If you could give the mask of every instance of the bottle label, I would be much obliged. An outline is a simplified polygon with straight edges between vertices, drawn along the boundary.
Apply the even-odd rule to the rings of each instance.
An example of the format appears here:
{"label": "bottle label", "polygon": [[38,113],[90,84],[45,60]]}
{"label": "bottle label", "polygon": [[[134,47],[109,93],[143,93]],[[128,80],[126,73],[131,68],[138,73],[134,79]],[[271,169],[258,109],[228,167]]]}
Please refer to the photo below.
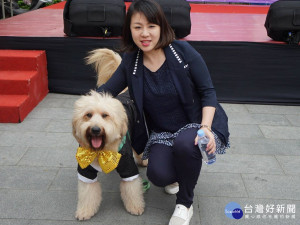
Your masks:
{"label": "bottle label", "polygon": [[208,152],[207,150],[206,152],[207,144],[201,144],[201,147],[200,148],[203,160],[206,164],[213,164],[211,163],[215,162],[216,156],[214,153],[210,154]]}
{"label": "bottle label", "polygon": [[201,151],[202,157],[205,162],[209,161],[208,160],[208,153],[206,152],[207,144],[201,144],[201,149],[200,147]]}

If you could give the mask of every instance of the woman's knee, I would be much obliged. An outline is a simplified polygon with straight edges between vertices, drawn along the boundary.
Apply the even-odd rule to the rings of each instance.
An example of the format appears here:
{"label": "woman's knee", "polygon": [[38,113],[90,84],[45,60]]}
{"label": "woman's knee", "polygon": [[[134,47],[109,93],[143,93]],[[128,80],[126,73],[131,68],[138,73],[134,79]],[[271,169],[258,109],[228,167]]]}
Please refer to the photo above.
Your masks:
{"label": "woman's knee", "polygon": [[199,150],[197,145],[194,144],[194,142],[196,135],[196,129],[188,129],[190,130],[182,131],[182,133],[174,140],[174,144],[173,146],[174,150],[174,154],[176,158],[181,157],[184,159],[185,158],[193,157],[194,158],[201,158],[201,154]]}
{"label": "woman's knee", "polygon": [[162,170],[158,170],[152,169],[148,167],[147,170],[147,176],[150,181],[156,186],[161,187],[165,187],[165,186],[175,182],[175,178],[176,179],[172,174],[169,174]]}
{"label": "woman's knee", "polygon": [[150,181],[155,185],[161,187],[163,187],[171,183],[172,183],[172,181],[176,179],[174,163],[173,152],[172,147],[160,144],[155,144],[151,147],[150,151],[148,164],[147,169],[147,176]]}

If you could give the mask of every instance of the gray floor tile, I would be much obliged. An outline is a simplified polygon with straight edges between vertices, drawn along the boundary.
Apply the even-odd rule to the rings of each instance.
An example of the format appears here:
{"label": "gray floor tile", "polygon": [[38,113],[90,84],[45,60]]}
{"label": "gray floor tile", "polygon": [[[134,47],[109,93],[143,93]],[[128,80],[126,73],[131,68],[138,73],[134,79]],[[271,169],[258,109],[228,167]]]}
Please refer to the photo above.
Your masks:
{"label": "gray floor tile", "polygon": [[275,114],[300,114],[300,107],[298,106],[289,106],[271,105],[253,105],[247,104],[246,106],[250,113],[258,113]]}
{"label": "gray floor tile", "polygon": [[201,196],[213,196],[234,197],[248,197],[243,181],[240,174],[236,173],[208,173],[202,172],[198,180],[198,184],[196,186],[195,190],[195,194]]}
{"label": "gray floor tile", "polygon": [[50,132],[59,132],[72,133],[72,124],[71,120],[67,119],[68,120],[52,119],[51,120],[48,125],[45,129],[45,131]]}
{"label": "gray floor tile", "polygon": [[263,135],[267,138],[274,139],[283,139],[281,140],[290,139],[295,139],[299,140],[300,138],[300,127],[295,127],[277,126],[269,126],[261,125],[259,126],[262,131]]}
{"label": "gray floor tile", "polygon": [[45,129],[48,125],[50,121],[50,119],[35,119],[25,118],[25,120],[21,123],[13,123],[15,124],[9,123],[0,123],[0,130],[5,131],[23,131],[21,132],[33,131],[35,132],[44,131]]}
{"label": "gray floor tile", "polygon": [[18,165],[26,166],[40,166],[61,167],[74,167],[74,169],[77,165],[76,156],[75,158],[76,152],[76,147],[67,146],[65,147],[29,147],[27,152],[26,153],[20,161]]}
{"label": "gray floor tile", "polygon": [[242,177],[244,181],[246,188],[250,198],[264,198],[275,199],[296,200],[300,200],[300,191],[299,187],[300,181],[300,176],[284,175],[280,175],[258,174],[243,174]]}
{"label": "gray floor tile", "polygon": [[64,94],[50,93],[49,93],[46,98],[49,99],[47,98],[54,99],[67,99],[71,100],[73,99],[77,99],[81,96],[79,95]]}
{"label": "gray floor tile", "polygon": [[45,147],[51,146],[54,147],[66,147],[72,145],[74,139],[71,133],[57,133],[35,132],[14,132],[8,131],[10,132],[6,132],[0,136],[0,142],[2,146],[13,146],[11,145],[20,146]]}
{"label": "gray floor tile", "polygon": [[[45,220],[31,220],[29,224],[27,225],[83,225],[81,224],[88,225],[108,225],[107,222],[108,221],[98,221],[94,222],[88,221],[79,221],[75,220],[71,221],[59,220],[53,220],[49,221]],[[113,223],[115,224],[109,223],[112,225],[120,225],[118,224],[127,225],[144,225],[144,223],[137,222],[133,223],[132,223],[133,221],[128,222],[126,221],[120,221],[117,223]]]}
{"label": "gray floor tile", "polygon": [[276,155],[277,160],[278,160],[282,167],[286,175],[287,174],[296,175],[300,175],[300,156],[284,156]]}
{"label": "gray floor tile", "polygon": [[[56,191],[73,191],[77,192],[77,185],[78,181],[77,176],[77,168],[60,168],[58,172],[49,189],[49,190]],[[102,187],[103,189],[103,184]]]}
{"label": "gray floor tile", "polygon": [[274,156],[258,155],[250,155],[228,154],[223,155],[217,155],[217,159],[214,164],[210,165],[203,164],[202,168],[203,172],[227,173],[248,174],[254,173],[271,174],[283,174],[283,170]]}
{"label": "gray floor tile", "polygon": [[291,155],[300,156],[300,140],[287,140],[277,139],[255,138],[237,138],[231,137],[230,139],[231,145],[230,149],[227,150],[227,154],[241,154],[266,155]]}
{"label": "gray floor tile", "polygon": [[30,221],[29,220],[15,219],[0,219],[0,224],[3,225],[29,225],[30,223]]}
{"label": "gray floor tile", "polygon": [[286,119],[285,115],[281,115],[259,114],[243,113],[239,112],[228,112],[227,115],[229,119],[230,124],[247,124],[247,125],[251,124],[270,125],[286,126],[290,126],[291,124],[287,118]]}
{"label": "gray floor tile", "polygon": [[23,219],[31,219],[54,220],[74,220],[74,214],[76,207],[76,202],[77,192],[44,191],[38,190],[18,190],[0,189],[0,218]]}
{"label": "gray floor tile", "polygon": [[16,146],[6,147],[0,146],[0,165],[16,165],[21,159],[26,152],[28,148],[29,147],[23,146]]}
{"label": "gray floor tile", "polygon": [[76,98],[72,99],[74,98],[69,99],[65,99],[64,106],[62,107],[66,108],[69,108],[73,110],[74,109],[74,105],[76,101],[77,100],[81,97],[80,96],[76,96]]}
{"label": "gray floor tile", "polygon": [[74,104],[75,101],[81,97],[78,95],[59,95],[51,93],[47,95],[47,96],[39,105],[39,107],[44,108],[73,108]]}
{"label": "gray floor tile", "polygon": [[54,168],[32,167],[7,166],[2,166],[0,169],[0,178],[1,182],[0,184],[0,188],[5,189],[13,189],[34,190],[44,190],[46,191],[52,182],[58,171],[58,169]]}
{"label": "gray floor tile", "polygon": [[242,104],[236,104],[222,103],[221,105],[227,114],[228,113],[232,112],[239,113],[249,113],[248,109],[247,109],[246,105]]}
{"label": "gray floor tile", "polygon": [[27,118],[34,119],[45,118],[56,119],[54,118],[61,119],[69,119],[71,120],[73,112],[73,109],[71,108],[47,108],[37,107],[29,114]]}
{"label": "gray floor tile", "polygon": [[47,96],[43,101],[38,104],[39,108],[64,108],[64,104],[66,100],[65,98],[52,98]]}
{"label": "gray floor tile", "polygon": [[296,115],[285,115],[286,117],[293,126],[298,126],[299,128],[300,124],[300,114]]}
{"label": "gray floor tile", "polygon": [[[238,124],[233,124],[229,123],[229,128],[230,136],[232,137],[236,137],[253,138],[262,138],[263,136],[263,135],[261,131],[258,126],[259,125],[254,125],[242,124],[244,125]],[[229,121],[230,123],[230,118]]]}

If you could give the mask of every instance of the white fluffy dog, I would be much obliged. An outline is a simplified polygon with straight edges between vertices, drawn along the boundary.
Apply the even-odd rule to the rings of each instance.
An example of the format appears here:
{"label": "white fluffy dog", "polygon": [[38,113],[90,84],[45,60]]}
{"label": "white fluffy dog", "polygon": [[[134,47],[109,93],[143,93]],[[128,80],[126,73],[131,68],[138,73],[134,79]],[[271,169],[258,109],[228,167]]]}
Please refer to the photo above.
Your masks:
{"label": "white fluffy dog", "polygon": [[[136,164],[134,162],[130,142],[128,142],[128,116],[122,103],[108,94],[92,91],[87,95],[83,96],[75,102],[73,119],[72,120],[73,134],[80,145],[77,151],[76,157],[78,162],[78,201],[76,215],[77,220],[87,220],[97,213],[102,199],[102,193],[100,184],[97,179],[97,172],[102,171],[106,173],[116,169],[122,179],[120,185],[121,198],[127,211],[132,214],[137,215],[141,215],[144,211],[145,204],[144,202],[142,180],[139,176]],[[107,81],[117,68],[121,61],[121,56],[108,49],[99,49],[92,52],[87,59],[87,64],[93,64],[98,74],[98,80],[97,85],[99,86]]]}

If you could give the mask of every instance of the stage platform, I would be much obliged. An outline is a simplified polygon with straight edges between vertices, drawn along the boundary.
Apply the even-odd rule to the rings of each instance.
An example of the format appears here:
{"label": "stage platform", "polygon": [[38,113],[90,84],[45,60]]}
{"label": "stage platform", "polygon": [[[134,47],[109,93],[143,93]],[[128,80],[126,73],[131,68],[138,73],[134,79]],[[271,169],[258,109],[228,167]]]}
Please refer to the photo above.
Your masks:
{"label": "stage platform", "polygon": [[[300,46],[290,46],[284,43],[272,41],[267,35],[264,25],[269,6],[210,4],[191,4],[192,8],[191,12],[192,28],[191,34],[184,39],[197,49],[206,61],[214,83],[219,101],[233,103],[254,103],[273,104],[300,105],[300,80],[299,76]],[[49,89],[52,93],[82,94],[95,87],[95,72],[84,63],[84,59],[89,51],[98,48],[110,48],[116,50],[120,42],[120,38],[68,37],[63,33],[63,10],[64,2],[33,11],[0,21],[0,49],[13,49],[46,50],[48,67]]]}

